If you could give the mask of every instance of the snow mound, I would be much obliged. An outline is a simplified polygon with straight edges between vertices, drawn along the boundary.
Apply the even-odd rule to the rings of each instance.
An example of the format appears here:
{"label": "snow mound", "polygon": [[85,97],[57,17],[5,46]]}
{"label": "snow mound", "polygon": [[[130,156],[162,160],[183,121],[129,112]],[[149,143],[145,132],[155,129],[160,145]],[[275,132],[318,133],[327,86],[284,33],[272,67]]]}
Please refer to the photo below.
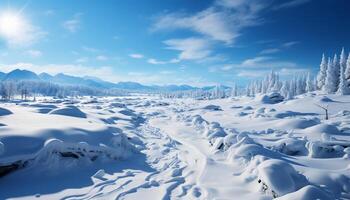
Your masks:
{"label": "snow mound", "polygon": [[295,156],[296,155],[307,155],[308,153],[308,149],[304,146],[306,145],[306,141],[305,140],[301,140],[294,138],[287,138],[276,141],[275,143],[271,148],[271,149],[287,155]]}
{"label": "snow mound", "polygon": [[43,148],[36,154],[35,159],[35,163],[45,163],[49,165],[56,164],[54,163],[65,158],[80,159],[90,162],[94,161],[98,159],[103,160],[110,159],[112,160],[125,159],[131,156],[135,152],[137,151],[135,147],[129,142],[127,138],[124,134],[118,133],[111,138],[111,144],[107,146],[108,145],[101,144],[98,146],[89,145],[88,143],[84,142],[75,143],[65,142],[58,139],[53,138],[46,141]]}
{"label": "snow mound", "polygon": [[208,105],[202,108],[205,110],[214,111],[222,111],[221,107],[216,105]]}
{"label": "snow mound", "polygon": [[315,126],[315,125],[319,124],[319,122],[315,120],[311,119],[296,119],[292,118],[294,119],[288,119],[282,120],[276,124],[276,126],[285,129],[303,129]]}
{"label": "snow mound", "polygon": [[314,116],[318,114],[314,113],[306,113],[298,112],[290,111],[286,111],[284,112],[278,113],[273,117],[278,118],[285,118],[290,117],[305,116]]}
{"label": "snow mound", "polygon": [[122,103],[118,103],[116,102],[114,103],[110,103],[108,106],[108,107],[113,108],[126,108],[126,105]]}
{"label": "snow mound", "polygon": [[199,115],[195,115],[194,117],[193,115],[192,121],[193,125],[194,125],[199,128],[204,127],[206,125],[208,125],[208,122]]}
{"label": "snow mound", "polygon": [[317,200],[315,199],[324,200],[330,200],[334,198],[330,198],[324,191],[317,187],[312,185],[308,185],[304,187],[296,191],[297,192],[290,193],[278,198],[275,199],[278,200]]}
{"label": "snow mound", "polygon": [[274,93],[271,93],[267,95],[262,95],[258,97],[258,101],[264,104],[274,104],[282,102],[284,99],[284,97],[280,94],[276,92],[272,92]]}
{"label": "snow mound", "polygon": [[304,130],[305,133],[310,134],[316,134],[314,133],[321,135],[321,133],[325,133],[330,135],[337,134],[341,134],[341,133],[338,128],[334,125],[326,124],[319,124],[312,127],[310,127]]}
{"label": "snow mound", "polygon": [[210,140],[213,139],[220,137],[223,137],[227,135],[223,128],[222,128],[218,122],[211,122],[208,126],[205,132],[205,134]]}
{"label": "snow mound", "polygon": [[4,116],[8,115],[13,114],[10,110],[0,107],[0,116]]}
{"label": "snow mound", "polygon": [[322,96],[324,97],[320,97],[318,100],[319,102],[326,103],[333,102],[335,101],[326,96]]}
{"label": "snow mound", "polygon": [[293,192],[299,189],[304,186],[308,183],[307,179],[302,175],[297,172],[291,165],[286,162],[279,160],[272,159],[262,162],[258,167],[258,178],[259,178],[258,182],[262,184],[262,190],[265,192],[271,193],[274,198],[285,195],[285,194]]}
{"label": "snow mound", "polygon": [[85,113],[80,110],[80,109],[75,106],[67,106],[63,108],[59,108],[51,111],[47,114],[63,115],[66,116],[81,118],[85,118],[87,117]]}
{"label": "snow mound", "polygon": [[334,145],[328,144],[318,141],[314,142],[308,142],[306,145],[307,149],[308,147],[309,157],[316,158],[329,158],[340,157],[344,155],[344,148],[339,145]]}

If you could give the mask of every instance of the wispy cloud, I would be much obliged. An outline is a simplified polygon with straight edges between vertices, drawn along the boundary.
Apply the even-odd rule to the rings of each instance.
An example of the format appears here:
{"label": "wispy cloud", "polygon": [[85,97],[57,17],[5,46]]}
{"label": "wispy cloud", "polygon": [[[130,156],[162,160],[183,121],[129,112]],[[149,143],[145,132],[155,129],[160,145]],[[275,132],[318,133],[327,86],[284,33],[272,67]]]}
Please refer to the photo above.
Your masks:
{"label": "wispy cloud", "polygon": [[290,48],[298,44],[300,42],[296,41],[289,41],[291,42],[286,42],[282,44],[277,47],[273,48],[267,48],[262,50],[259,54],[261,55],[274,54]]}
{"label": "wispy cloud", "polygon": [[144,58],[144,55],[135,53],[136,54],[129,54],[129,57],[133,58],[138,59]]}
{"label": "wispy cloud", "polygon": [[152,31],[183,29],[188,29],[210,38],[210,39],[223,42],[227,44],[233,44],[244,28],[259,25],[264,21],[260,17],[260,11],[264,9],[268,4],[250,0],[246,1],[230,1],[226,0],[224,1],[217,1],[210,7],[204,10],[194,14],[176,13],[169,13],[159,16],[154,24],[151,28]]}
{"label": "wispy cloud", "polygon": [[107,56],[103,55],[98,55],[97,57],[96,55],[96,60],[101,61],[105,61],[109,59]]}
{"label": "wispy cloud", "polygon": [[164,41],[164,42],[167,46],[166,48],[168,49],[180,51],[180,53],[178,57],[179,60],[193,60],[205,58],[211,54],[210,46],[210,42],[207,40],[201,38],[197,38],[191,37],[193,38],[179,39],[172,39]]}
{"label": "wispy cloud", "polygon": [[28,50],[27,49],[26,54],[32,57],[41,57],[42,56],[42,52],[38,50],[36,50],[30,49],[32,50]]}
{"label": "wispy cloud", "polygon": [[264,55],[269,54],[273,54],[281,51],[281,49],[277,48],[267,48],[269,49],[265,49],[260,52],[260,54]]}
{"label": "wispy cloud", "polygon": [[151,64],[158,65],[171,64],[180,62],[181,61],[177,59],[173,59],[166,61],[162,61],[152,58],[148,59],[147,62]]}
{"label": "wispy cloud", "polygon": [[85,52],[95,53],[101,51],[99,49],[92,47],[86,46],[82,46],[82,50],[87,51]]}
{"label": "wispy cloud", "polygon": [[87,57],[81,57],[77,59],[74,61],[77,63],[84,63],[89,61],[89,58]]}
{"label": "wispy cloud", "polygon": [[67,20],[64,22],[63,23],[63,27],[70,32],[73,33],[77,32],[80,27],[81,23],[81,19],[82,13],[76,13],[73,17],[72,19]]}
{"label": "wispy cloud", "polygon": [[299,43],[299,41],[289,41],[291,42],[287,42],[282,45],[284,47],[288,48],[293,46]]}
{"label": "wispy cloud", "polygon": [[288,8],[299,6],[306,3],[311,2],[311,0],[290,0],[290,1],[280,4],[272,8],[275,10],[283,9]]}

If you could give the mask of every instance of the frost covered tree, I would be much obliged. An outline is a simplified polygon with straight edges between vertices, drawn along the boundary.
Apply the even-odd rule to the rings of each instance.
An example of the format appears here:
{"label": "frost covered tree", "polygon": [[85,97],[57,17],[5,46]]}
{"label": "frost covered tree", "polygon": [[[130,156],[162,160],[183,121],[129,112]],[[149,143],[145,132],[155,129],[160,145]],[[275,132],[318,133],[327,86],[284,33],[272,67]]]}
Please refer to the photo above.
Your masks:
{"label": "frost covered tree", "polygon": [[327,70],[327,63],[324,53],[322,56],[322,60],[320,65],[320,69],[318,74],[317,77],[317,85],[318,89],[322,89],[325,83],[326,76]]}
{"label": "frost covered tree", "polygon": [[346,62],[346,68],[344,74],[345,72],[345,79],[347,80],[348,84],[349,87],[350,83],[350,54],[349,52],[348,58]]}
{"label": "frost covered tree", "polygon": [[306,92],[310,92],[314,91],[314,87],[311,77],[310,73],[307,74],[306,82],[306,86],[305,90]]}
{"label": "frost covered tree", "polygon": [[335,80],[336,90],[337,90],[339,83],[339,79],[341,71],[340,70],[340,65],[338,59],[337,54],[334,55],[333,64],[334,72],[335,76]]}
{"label": "frost covered tree", "polygon": [[347,60],[344,48],[342,48],[342,51],[341,51],[339,63],[340,67],[340,73],[344,73],[346,68],[346,64]]}
{"label": "frost covered tree", "polygon": [[338,89],[336,93],[340,95],[346,95],[350,94],[350,89],[347,84],[347,82],[345,78],[345,73],[343,73],[344,71],[344,65],[340,64],[340,69],[339,84]]}
{"label": "frost covered tree", "polygon": [[287,99],[289,99],[290,95],[289,94],[289,85],[288,81],[283,81],[282,86],[280,90],[280,94]]}
{"label": "frost covered tree", "polygon": [[338,77],[336,76],[337,74],[333,65],[334,61],[333,63],[330,58],[328,58],[327,71],[326,75],[325,84],[323,86],[322,90],[328,94],[329,94],[333,93],[337,91],[337,83]]}

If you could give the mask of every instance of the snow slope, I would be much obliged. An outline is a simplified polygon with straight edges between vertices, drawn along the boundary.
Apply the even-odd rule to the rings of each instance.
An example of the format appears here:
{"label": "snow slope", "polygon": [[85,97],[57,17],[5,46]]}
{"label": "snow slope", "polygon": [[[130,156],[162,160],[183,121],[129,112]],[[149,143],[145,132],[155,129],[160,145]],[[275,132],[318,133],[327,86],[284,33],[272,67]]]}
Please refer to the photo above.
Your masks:
{"label": "snow slope", "polygon": [[[0,130],[0,199],[204,199],[350,199],[350,96],[344,96],[313,94],[305,94],[294,99],[274,104],[256,98],[242,97],[230,99],[204,100],[182,99],[163,99],[152,96],[135,96],[115,98],[109,97],[93,98],[85,97],[72,99],[56,100],[48,98],[38,98],[38,102],[1,103]],[[329,105],[330,119],[325,121],[324,111],[316,105]]]}

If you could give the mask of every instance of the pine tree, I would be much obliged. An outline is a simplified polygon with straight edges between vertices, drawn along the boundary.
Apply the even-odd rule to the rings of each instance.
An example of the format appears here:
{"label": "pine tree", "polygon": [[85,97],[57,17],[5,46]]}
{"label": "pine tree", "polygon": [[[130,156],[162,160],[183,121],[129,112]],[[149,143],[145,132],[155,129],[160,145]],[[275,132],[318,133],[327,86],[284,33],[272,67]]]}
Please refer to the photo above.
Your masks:
{"label": "pine tree", "polygon": [[338,78],[336,76],[335,70],[334,65],[333,67],[334,61],[333,63],[329,57],[328,59],[327,71],[326,75],[325,84],[324,84],[322,89],[325,93],[330,94],[335,93],[337,89],[337,83],[336,83]]}
{"label": "pine tree", "polygon": [[349,52],[348,58],[346,62],[345,77],[346,81],[347,79],[348,85],[349,87],[350,83],[350,54]]}
{"label": "pine tree", "polygon": [[327,63],[324,53],[322,56],[322,60],[320,65],[320,69],[318,74],[317,77],[317,85],[318,89],[322,89],[325,83],[327,68]]}
{"label": "pine tree", "polygon": [[305,91],[307,92],[311,92],[315,89],[314,88],[311,78],[310,73],[307,74],[306,82],[306,86]]}
{"label": "pine tree", "polygon": [[347,85],[347,82],[345,78],[345,73],[343,73],[344,69],[343,70],[344,66],[345,65],[340,64],[340,76],[339,78],[340,80],[337,92],[336,93],[340,95],[346,95],[350,94],[350,90]]}
{"label": "pine tree", "polygon": [[336,89],[337,91],[339,83],[340,71],[340,66],[339,61],[336,53],[334,56],[333,63],[334,73],[335,79],[335,83]]}
{"label": "pine tree", "polygon": [[341,50],[339,65],[340,63],[340,73],[344,73],[346,68],[346,64],[347,62],[344,48],[342,48],[342,52]]}

